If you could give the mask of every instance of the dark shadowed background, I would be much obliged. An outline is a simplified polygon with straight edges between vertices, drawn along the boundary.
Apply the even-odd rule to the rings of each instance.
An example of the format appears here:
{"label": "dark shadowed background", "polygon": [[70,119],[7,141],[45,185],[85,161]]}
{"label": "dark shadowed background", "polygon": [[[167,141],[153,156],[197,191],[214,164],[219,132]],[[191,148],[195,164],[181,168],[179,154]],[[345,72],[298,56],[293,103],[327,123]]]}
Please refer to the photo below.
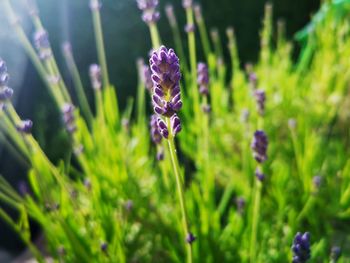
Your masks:
{"label": "dark shadowed background", "polygon": [[[15,101],[16,107],[22,117],[33,119],[35,136],[53,161],[60,159],[64,154],[67,144],[60,123],[60,118],[54,105],[46,89],[14,36],[9,25],[5,20],[5,14],[0,11],[0,56],[8,62],[8,66],[12,79],[10,83],[16,93]],[[146,57],[151,45],[147,27],[141,20],[139,11],[134,0],[105,0],[101,9],[108,65],[111,82],[117,87],[121,108],[125,106],[126,97],[135,95],[137,77],[135,62],[138,57]],[[52,46],[63,74],[69,86],[72,86],[61,55],[61,43],[67,40],[72,43],[75,58],[82,76],[83,82],[92,102],[92,91],[89,84],[88,73],[89,65],[97,61],[91,16],[87,0],[38,0],[41,18],[49,33]],[[240,58],[242,62],[254,62],[257,58],[259,46],[259,33],[265,0],[200,0],[208,28],[217,27],[225,44],[225,28],[232,25],[235,29],[237,37]],[[282,17],[286,22],[286,31],[289,39],[308,22],[311,14],[316,12],[319,6],[319,0],[277,0],[271,1],[274,6],[274,21]],[[0,171],[16,188],[19,181],[24,179],[26,175],[25,169],[18,164],[8,153],[5,149],[0,149]],[[172,46],[172,37],[167,20],[164,14],[164,4],[173,3],[181,28],[186,23],[180,0],[164,1],[160,0],[162,16],[159,22],[159,26],[163,41],[168,46]],[[0,221],[0,247],[15,253],[24,248],[21,243],[5,224]],[[32,35],[32,27],[20,5],[18,9],[22,13],[21,17],[29,34]]]}

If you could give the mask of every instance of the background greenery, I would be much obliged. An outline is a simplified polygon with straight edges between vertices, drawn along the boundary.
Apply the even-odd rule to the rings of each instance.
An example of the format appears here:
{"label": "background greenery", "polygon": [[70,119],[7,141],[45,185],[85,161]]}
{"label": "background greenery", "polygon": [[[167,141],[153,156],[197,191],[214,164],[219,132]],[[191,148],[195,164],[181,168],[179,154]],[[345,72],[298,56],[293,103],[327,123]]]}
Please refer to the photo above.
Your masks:
{"label": "background greenery", "polygon": [[[136,90],[136,69],[135,62],[137,57],[147,54],[150,44],[148,29],[139,17],[140,13],[134,1],[128,0],[105,0],[102,9],[105,39],[111,82],[117,86],[121,107],[125,106],[124,98],[134,95]],[[94,45],[94,38],[92,30],[92,23],[87,1],[83,0],[67,1],[39,0],[39,7],[43,21],[50,35],[51,42],[62,69],[64,65],[59,54],[62,41],[67,40],[72,42],[75,58],[82,75],[86,89],[90,91],[90,87],[87,75],[88,71],[87,65],[97,61]],[[223,37],[227,26],[231,25],[235,26],[241,62],[256,61],[259,45],[259,32],[265,1],[259,0],[219,0],[215,1],[201,0],[203,12],[209,26],[216,26]],[[25,117],[35,117],[34,122],[40,123],[40,127],[36,126],[34,132],[51,159],[57,159],[65,149],[61,136],[59,119],[52,101],[34,69],[29,65],[26,71],[21,92],[18,99],[17,106],[18,112]],[[271,1],[274,5],[274,19],[282,18],[286,20],[288,37],[292,38],[293,34],[307,23],[311,14],[319,8],[319,1],[313,0],[277,0]],[[19,167],[13,165],[15,162],[3,151],[0,161],[0,173],[5,175],[15,186],[26,173]],[[1,223],[0,246],[13,251],[17,251],[21,249],[20,243],[9,230],[5,229],[6,225]],[[159,24],[162,37],[168,46],[172,46],[172,36],[166,19],[163,15]],[[180,24],[184,24],[183,12],[179,12],[181,1],[167,1],[173,3],[179,16]],[[163,7],[166,1],[160,1]]]}

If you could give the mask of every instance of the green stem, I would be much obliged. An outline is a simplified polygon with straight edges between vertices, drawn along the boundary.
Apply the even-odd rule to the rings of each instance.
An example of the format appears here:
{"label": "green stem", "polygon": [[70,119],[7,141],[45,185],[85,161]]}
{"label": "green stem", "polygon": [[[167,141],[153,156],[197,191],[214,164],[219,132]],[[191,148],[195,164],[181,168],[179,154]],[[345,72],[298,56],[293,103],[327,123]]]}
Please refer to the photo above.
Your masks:
{"label": "green stem", "polygon": [[[177,188],[180,205],[182,216],[182,222],[184,233],[185,238],[186,240],[186,236],[190,233],[186,208],[184,190],[184,184],[180,174],[179,162],[178,161],[175,144],[174,141],[174,137],[170,134],[168,140],[168,145],[172,163],[173,168],[176,181]],[[190,263],[193,261],[192,256],[192,247],[190,243],[187,243],[186,248],[187,246],[187,262]],[[167,125],[169,130],[171,130],[170,118],[166,118]]]}
{"label": "green stem", "polygon": [[[97,48],[99,63],[101,67],[103,83],[105,87],[109,87],[110,86],[107,67],[105,51],[104,44],[102,28],[100,15],[99,8],[92,8],[93,19],[93,23],[95,35],[96,44]],[[92,5],[94,5],[98,6],[98,4],[99,4],[97,0],[91,0]]]}
{"label": "green stem", "polygon": [[150,22],[149,27],[152,43],[152,45],[154,49],[158,49],[161,45],[160,37],[159,34],[157,26],[155,23],[151,23]]}
{"label": "green stem", "polygon": [[205,55],[207,62],[208,60],[208,56],[211,52],[211,48],[210,44],[207,30],[204,22],[203,19],[199,19],[201,20],[197,20],[197,23],[201,40],[203,47],[204,51],[204,55]]}
{"label": "green stem", "polygon": [[[193,32],[189,32],[188,35],[188,42],[190,57],[191,78],[192,86],[192,93],[194,105],[195,119],[199,120],[198,119],[200,114],[199,95],[199,91],[197,87],[196,80],[197,82],[197,65],[196,52],[196,48],[195,33]],[[193,8],[187,8],[186,11],[187,24],[191,25],[194,24],[193,12]]]}
{"label": "green stem", "polygon": [[93,119],[93,114],[92,114],[90,106],[85,93],[78,69],[71,51],[65,51],[67,52],[63,52],[64,57],[68,68],[71,74],[78,97],[79,103],[81,105],[82,111],[86,118],[89,124],[91,124]]}
{"label": "green stem", "polygon": [[254,201],[253,206],[252,223],[252,227],[250,247],[250,261],[251,263],[255,263],[256,261],[256,243],[258,228],[260,209],[261,194],[262,188],[262,184],[257,178],[255,181]]}

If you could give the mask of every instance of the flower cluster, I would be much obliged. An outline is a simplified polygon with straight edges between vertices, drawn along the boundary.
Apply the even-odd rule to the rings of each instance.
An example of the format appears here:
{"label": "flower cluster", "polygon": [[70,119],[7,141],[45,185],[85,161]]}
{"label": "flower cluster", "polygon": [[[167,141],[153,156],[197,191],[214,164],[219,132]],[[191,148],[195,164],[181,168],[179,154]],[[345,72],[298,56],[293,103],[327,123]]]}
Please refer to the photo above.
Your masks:
{"label": "flower cluster", "polygon": [[33,126],[33,122],[31,120],[27,119],[28,120],[22,120],[19,124],[18,123],[16,127],[17,131],[18,131],[24,134],[30,134]]}
{"label": "flower cluster", "polygon": [[93,89],[98,90],[100,90],[102,86],[102,81],[101,70],[100,66],[96,64],[91,64],[89,70],[90,79]]}
{"label": "flower cluster", "polygon": [[69,134],[73,134],[76,130],[76,127],[74,113],[74,107],[73,105],[69,103],[65,103],[62,108],[63,120],[64,123],[67,131]]}
{"label": "flower cluster", "polygon": [[333,263],[334,261],[334,263],[338,261],[341,255],[341,248],[337,246],[333,246],[331,249],[331,259]]}
{"label": "flower cluster", "polygon": [[153,84],[153,82],[151,76],[151,71],[148,65],[142,65],[142,70],[141,74],[142,80],[144,84],[146,89],[150,92],[152,92]]}
{"label": "flower cluster", "polygon": [[50,43],[49,38],[48,32],[43,29],[40,29],[35,32],[33,38],[34,44],[38,52],[40,59],[44,60],[50,58],[52,55]]}
{"label": "flower cluster", "polygon": [[142,18],[144,22],[148,24],[155,23],[159,20],[160,16],[160,14],[156,9],[159,3],[159,1],[157,0],[137,0],[137,4],[139,9],[142,11],[143,11]]}
{"label": "flower cluster", "polygon": [[151,138],[153,142],[157,147],[157,160],[163,160],[164,158],[164,151],[161,145],[162,138],[162,134],[160,132],[158,128],[158,117],[156,114],[152,114],[154,115],[151,115],[150,122]]}
{"label": "flower cluster", "polygon": [[[173,49],[168,49],[162,45],[159,49],[153,52],[150,58],[151,77],[153,82],[153,91],[152,100],[154,108],[154,112],[159,115],[157,122],[158,128],[160,133],[164,138],[168,138],[169,134],[169,127],[171,130],[171,135],[174,136],[181,131],[181,123],[179,118],[176,113],[181,109],[182,105],[180,87],[179,81],[181,77],[179,60]],[[160,117],[170,118],[170,126],[168,127],[164,120]]]}
{"label": "flower cluster", "polygon": [[173,49],[168,49],[162,45],[158,51],[154,51],[150,59],[150,66],[152,73],[151,77],[153,81],[154,87],[152,99],[153,100],[154,110],[157,114],[167,117],[170,117],[174,114],[181,109],[182,105],[180,89],[179,83],[181,76],[180,71],[179,60],[175,53]]}
{"label": "flower cluster", "polygon": [[174,13],[174,9],[172,5],[168,4],[167,6],[166,4],[165,10],[170,26],[175,27],[176,25],[176,18]]}
{"label": "flower cluster", "polygon": [[255,171],[255,175],[258,180],[262,182],[265,178],[265,174],[262,172],[260,168],[257,168]]}
{"label": "flower cluster", "polygon": [[195,25],[193,24],[186,24],[184,30],[185,28],[185,32],[188,33],[196,31],[195,30]]}
{"label": "flower cluster", "polygon": [[251,147],[253,151],[253,155],[256,161],[260,163],[262,163],[266,161],[267,159],[267,155],[268,139],[264,131],[259,130],[254,133],[253,141],[252,139]]}
{"label": "flower cluster", "polygon": [[293,257],[292,262],[295,263],[303,263],[307,262],[310,258],[311,251],[310,246],[310,235],[307,231],[303,234],[299,232],[295,236],[292,247]]}
{"label": "flower cluster", "polygon": [[13,90],[7,86],[8,84],[9,76],[7,71],[7,67],[5,61],[0,58],[0,103],[1,109],[4,104],[5,101],[11,98],[13,94]]}
{"label": "flower cluster", "polygon": [[[197,66],[198,77],[197,78],[197,82],[199,86],[199,90],[200,94],[206,97],[209,95],[209,75],[208,68],[206,64],[202,62],[199,62]],[[206,102],[203,106],[202,104],[202,109],[205,113],[209,113],[211,111],[211,107]]]}
{"label": "flower cluster", "polygon": [[254,95],[256,100],[258,112],[261,116],[264,115],[265,110],[265,106],[266,98],[265,91],[261,90],[255,90]]}
{"label": "flower cluster", "polygon": [[183,0],[182,3],[183,8],[186,9],[191,8],[193,4],[193,1],[191,0]]}

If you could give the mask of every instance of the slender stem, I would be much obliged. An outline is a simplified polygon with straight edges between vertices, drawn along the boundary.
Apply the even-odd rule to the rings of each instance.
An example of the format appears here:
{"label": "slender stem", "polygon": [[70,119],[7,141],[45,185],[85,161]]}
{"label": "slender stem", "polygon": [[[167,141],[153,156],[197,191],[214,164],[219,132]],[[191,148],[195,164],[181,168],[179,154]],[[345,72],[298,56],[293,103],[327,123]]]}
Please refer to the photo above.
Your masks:
{"label": "slender stem", "polygon": [[199,19],[201,20],[197,20],[197,23],[201,40],[203,47],[204,51],[204,55],[205,55],[207,60],[208,60],[208,56],[211,52],[211,49],[210,44],[206,27],[204,22],[203,19]]}
{"label": "slender stem", "polygon": [[[185,239],[186,239],[186,236],[190,233],[186,208],[184,190],[184,184],[180,174],[179,162],[178,161],[175,144],[174,141],[174,137],[170,134],[168,140],[168,145],[172,163],[173,168],[176,181],[177,188],[182,216],[182,221]],[[192,262],[192,247],[190,243],[187,243],[186,248],[187,246],[187,262],[190,263]],[[170,122],[170,118],[166,118],[168,129],[171,127]]]}
{"label": "slender stem", "polygon": [[255,181],[254,202],[253,204],[252,227],[250,247],[250,262],[252,263],[256,262],[256,243],[258,228],[260,206],[261,196],[262,184],[257,178]]}
{"label": "slender stem", "polygon": [[[196,83],[197,79],[197,70],[196,49],[196,45],[195,36],[194,32],[189,32],[188,35],[188,42],[190,57],[191,78],[192,84],[192,93],[194,104],[195,118],[197,119],[200,114],[199,95],[199,91],[198,91]],[[193,8],[187,8],[186,10],[187,24],[191,25],[194,24],[193,12]]]}
{"label": "slender stem", "polygon": [[97,48],[99,63],[101,67],[103,83],[105,87],[109,87],[110,85],[109,81],[107,65],[105,52],[103,35],[101,23],[101,19],[98,4],[99,6],[98,0],[91,0],[91,2],[92,6],[96,6],[97,8],[93,7],[91,8],[93,16],[93,23],[95,35],[96,44]]}
{"label": "slender stem", "polygon": [[175,24],[171,24],[172,34],[173,32],[173,37],[177,53],[178,53],[180,58],[182,62],[180,66],[182,66],[184,72],[188,72],[188,62],[185,56],[184,48],[183,47],[182,40],[180,32],[176,18],[174,16],[175,20]]}
{"label": "slender stem", "polygon": [[152,45],[154,49],[158,49],[160,47],[161,43],[161,42],[158,30],[156,23],[151,23],[150,22],[149,27],[152,43]]}
{"label": "slender stem", "polygon": [[63,52],[64,57],[67,65],[71,74],[78,97],[79,102],[81,106],[83,113],[85,116],[89,124],[91,124],[93,119],[93,114],[92,114],[90,106],[85,93],[78,69],[71,51],[65,50],[67,52]]}

